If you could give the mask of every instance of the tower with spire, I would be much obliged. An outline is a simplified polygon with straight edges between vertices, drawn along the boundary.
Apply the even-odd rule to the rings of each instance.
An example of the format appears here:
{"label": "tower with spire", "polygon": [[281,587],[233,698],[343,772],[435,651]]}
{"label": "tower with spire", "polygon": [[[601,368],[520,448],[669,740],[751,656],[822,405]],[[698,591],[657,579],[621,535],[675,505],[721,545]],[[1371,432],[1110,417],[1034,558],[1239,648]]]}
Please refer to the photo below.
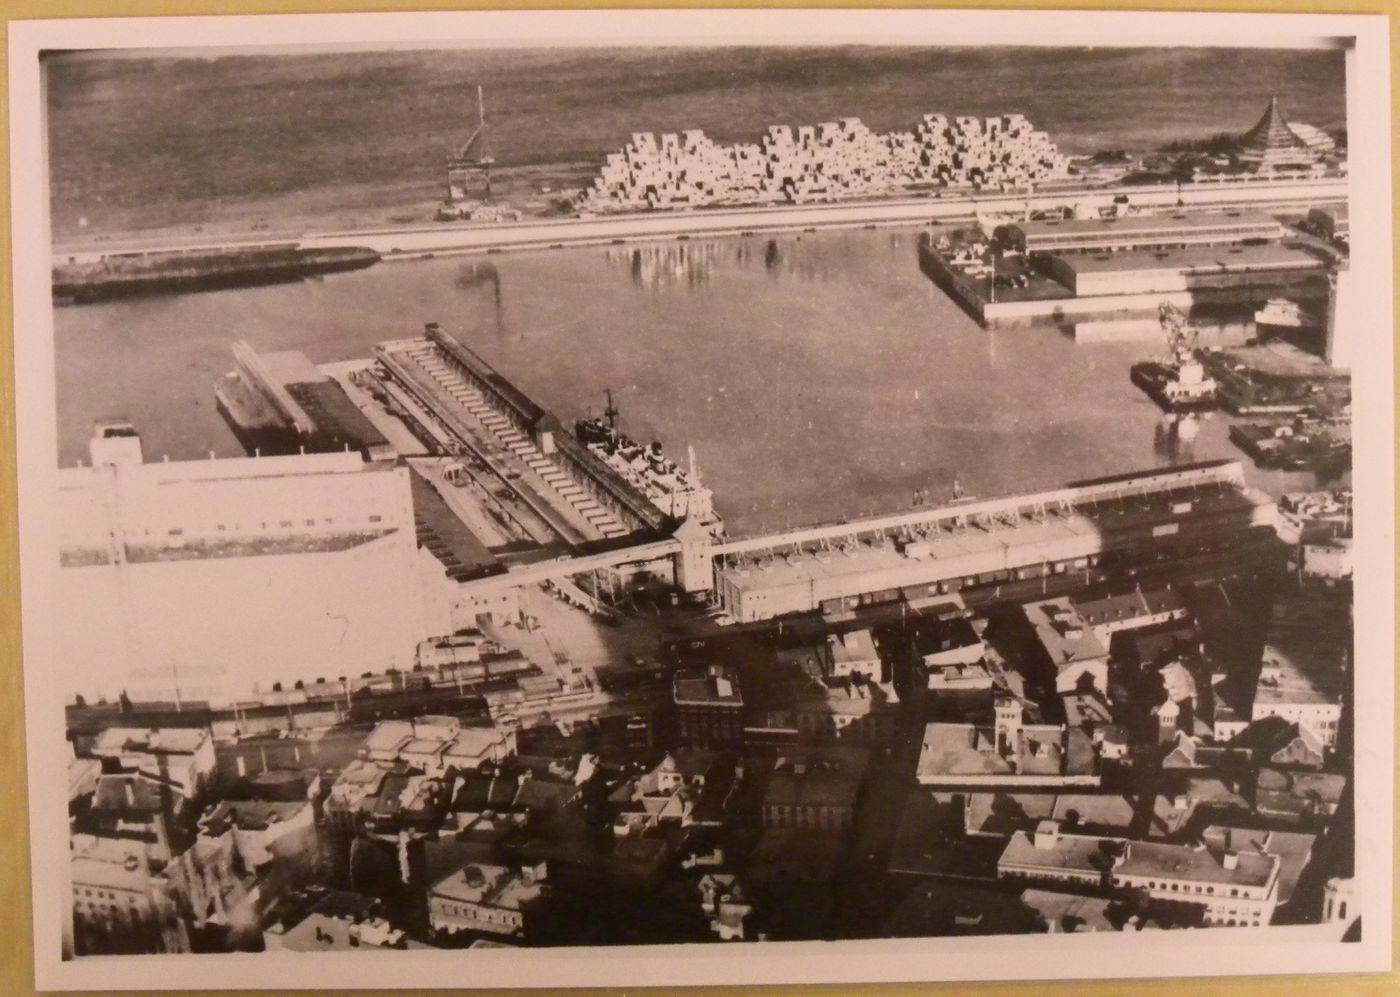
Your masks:
{"label": "tower with spire", "polygon": [[1321,151],[1300,130],[1310,134],[1318,131],[1308,126],[1295,127],[1286,120],[1280,110],[1277,96],[1273,96],[1263,115],[1255,125],[1241,137],[1238,156],[1241,163],[1257,172],[1270,172],[1285,166],[1309,165],[1319,160]]}

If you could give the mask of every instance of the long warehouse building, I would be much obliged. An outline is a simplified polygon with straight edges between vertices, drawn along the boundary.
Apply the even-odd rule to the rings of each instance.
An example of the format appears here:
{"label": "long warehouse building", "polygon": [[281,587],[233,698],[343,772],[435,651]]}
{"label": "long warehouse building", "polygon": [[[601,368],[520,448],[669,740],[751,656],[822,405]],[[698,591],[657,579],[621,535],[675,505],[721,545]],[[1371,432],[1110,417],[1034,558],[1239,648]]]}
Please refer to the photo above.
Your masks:
{"label": "long warehouse building", "polygon": [[769,547],[726,553],[715,563],[716,597],[721,606],[738,621],[751,622],[793,613],[843,610],[1094,568],[1115,558],[1165,559],[1221,550],[1271,531],[1276,509],[1271,498],[1245,485],[1240,462],[1218,461],[1082,482],[1061,490],[927,510],[825,530],[817,543],[798,537],[786,543],[776,537]]}
{"label": "long warehouse building", "polygon": [[1187,213],[1139,214],[1111,218],[1051,219],[1024,221],[1006,226],[1006,238],[1013,245],[1027,253],[1053,253],[1083,251],[1115,251],[1253,242],[1276,242],[1284,236],[1286,230],[1276,219],[1264,213],[1229,210]]}

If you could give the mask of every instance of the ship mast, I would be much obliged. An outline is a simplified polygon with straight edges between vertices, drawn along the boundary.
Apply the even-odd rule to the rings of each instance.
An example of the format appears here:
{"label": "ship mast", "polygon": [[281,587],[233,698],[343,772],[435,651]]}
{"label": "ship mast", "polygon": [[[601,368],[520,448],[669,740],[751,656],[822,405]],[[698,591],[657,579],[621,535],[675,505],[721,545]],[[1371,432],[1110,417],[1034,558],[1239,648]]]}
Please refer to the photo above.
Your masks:
{"label": "ship mast", "polygon": [[605,389],[607,400],[607,406],[604,412],[604,415],[608,422],[610,429],[616,429],[616,423],[620,412],[615,406],[610,388]]}

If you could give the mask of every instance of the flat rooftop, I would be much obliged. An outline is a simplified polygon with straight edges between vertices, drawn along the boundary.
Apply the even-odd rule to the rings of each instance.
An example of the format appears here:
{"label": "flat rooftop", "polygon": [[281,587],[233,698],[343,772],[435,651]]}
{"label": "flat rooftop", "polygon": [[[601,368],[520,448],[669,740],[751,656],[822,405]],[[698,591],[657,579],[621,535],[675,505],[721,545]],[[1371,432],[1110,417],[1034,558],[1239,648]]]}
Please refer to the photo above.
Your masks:
{"label": "flat rooftop", "polygon": [[543,884],[537,881],[529,881],[505,867],[483,864],[465,866],[432,886],[430,895],[505,909],[518,910],[543,894]]}
{"label": "flat rooftop", "polygon": [[415,738],[402,745],[398,750],[403,754],[439,754],[445,750],[447,742],[441,740],[425,738]]}
{"label": "flat rooftop", "polygon": [[93,746],[94,753],[109,753],[115,751],[137,751],[150,753],[191,754],[200,748],[209,736],[204,729],[112,727],[101,732],[95,740]]}
{"label": "flat rooftop", "polygon": [[289,821],[295,818],[310,804],[305,801],[295,802],[257,801],[221,802],[212,814],[200,822],[216,834],[221,833],[229,825],[243,830],[265,830],[275,824]]}
{"label": "flat rooftop", "polygon": [[723,570],[724,578],[741,590],[800,585],[867,574],[881,574],[888,577],[881,588],[915,584],[929,577],[934,564],[946,565],[946,575],[977,573],[1003,553],[1009,542],[1026,548],[1041,547],[1048,558],[1054,559],[1054,547],[1096,534],[1096,528],[1088,519],[1077,514],[1011,528],[988,531],[975,527],[955,532],[948,531],[929,541],[930,553],[924,558],[905,557],[892,546],[861,545],[846,552],[807,552],[788,558],[782,556],[761,564]]}
{"label": "flat rooftop", "polygon": [[897,707],[900,701],[893,683],[850,685],[838,684],[832,685],[819,681],[813,681],[802,685],[799,694],[799,702],[808,706],[819,706],[832,715],[861,717],[875,713],[888,712]]}
{"label": "flat rooftop", "polygon": [[[209,459],[146,461],[140,464],[119,465],[122,475],[139,475],[143,482],[152,485],[172,485],[223,480],[248,480],[272,478],[308,479],[319,475],[363,473],[367,474],[392,472],[392,464],[367,464],[357,452],[330,452],[250,457],[225,457]],[[83,466],[59,468],[59,490],[105,477],[104,469]]]}
{"label": "flat rooftop", "polygon": [[389,720],[378,723],[361,745],[366,751],[395,751],[414,737],[413,726],[409,721]]}
{"label": "flat rooftop", "polygon": [[289,385],[295,383],[323,382],[329,380],[329,376],[322,372],[301,351],[291,350],[257,354],[263,368],[271,379],[279,385]]}
{"label": "flat rooftop", "polygon": [[764,805],[788,805],[850,807],[854,806],[867,764],[863,758],[849,760],[825,757],[781,758],[770,779],[764,798]]}
{"label": "flat rooftop", "polygon": [[354,404],[339,383],[327,377],[316,381],[300,381],[287,384],[287,391],[311,418],[325,438],[332,444],[347,444],[353,450],[381,449],[388,446],[388,440],[370,421],[366,415]]}
{"label": "flat rooftop", "polygon": [[1277,244],[1260,245],[1201,246],[1156,250],[1134,250],[1106,253],[1061,254],[1055,257],[1077,274],[1125,273],[1173,271],[1191,274],[1247,272],[1257,270],[1288,270],[1323,269],[1325,265],[1321,259],[1305,250]]}
{"label": "flat rooftop", "polygon": [[1309,674],[1290,662],[1274,662],[1267,657],[1268,648],[1266,648],[1266,662],[1256,686],[1254,701],[1256,705],[1306,705],[1340,704],[1339,690],[1343,679],[1343,675]]}
{"label": "flat rooftop", "polygon": [[720,676],[698,671],[680,671],[673,676],[674,701],[678,704],[703,705],[723,705],[742,706],[743,700],[734,672],[726,672]]}
{"label": "flat rooftop", "polygon": [[1003,865],[1024,866],[1101,874],[1104,843],[1115,844],[1125,852],[1117,870],[1120,874],[1180,881],[1259,887],[1266,886],[1278,863],[1275,856],[1246,852],[1238,853],[1235,869],[1225,867],[1222,853],[1179,845],[1060,833],[1050,847],[1036,848],[1033,834],[1017,831],[1010,839],[1001,859]]}
{"label": "flat rooftop", "polygon": [[[1252,507],[1266,500],[1251,492],[1229,486],[1221,488],[1187,488],[1102,502],[1094,506],[1091,514],[1080,511],[1047,515],[1043,520],[1019,519],[1015,525],[972,525],[927,537],[928,554],[921,557],[907,557],[890,544],[862,544],[842,550],[789,552],[758,563],[723,568],[720,575],[740,592],[797,585],[814,586],[819,598],[828,598],[829,589],[841,589],[840,582],[861,575],[875,576],[871,590],[910,586],[937,577],[949,578],[1005,568],[1007,553],[1013,548],[1024,563],[1082,556],[1085,539],[1157,520],[1179,490],[1188,494],[1193,502],[1192,515]],[[947,515],[957,515],[956,506]]]}
{"label": "flat rooftop", "polygon": [[1303,585],[1287,589],[1277,598],[1266,633],[1262,658],[1263,664],[1255,695],[1255,703],[1337,703],[1347,682],[1353,649],[1353,623],[1349,590]]}
{"label": "flat rooftop", "polygon": [[1039,641],[1056,668],[1062,670],[1068,665],[1088,660],[1098,660],[1107,657],[1107,651],[1092,629],[1075,609],[1067,596],[1023,604],[1022,610],[1033,628]]}
{"label": "flat rooftop", "polygon": [[410,463],[410,479],[415,520],[421,546],[426,546],[443,564],[448,576],[457,582],[506,573],[507,569],[451,508],[433,483],[429,482],[420,466]]}
{"label": "flat rooftop", "polygon": [[1035,220],[1015,223],[1027,239],[1050,236],[1087,236],[1108,235],[1131,236],[1180,234],[1188,237],[1204,230],[1237,228],[1250,235],[1250,230],[1271,231],[1281,234],[1283,229],[1275,219],[1261,212],[1230,211],[1209,211],[1150,215],[1129,215],[1121,218],[1055,219]]}

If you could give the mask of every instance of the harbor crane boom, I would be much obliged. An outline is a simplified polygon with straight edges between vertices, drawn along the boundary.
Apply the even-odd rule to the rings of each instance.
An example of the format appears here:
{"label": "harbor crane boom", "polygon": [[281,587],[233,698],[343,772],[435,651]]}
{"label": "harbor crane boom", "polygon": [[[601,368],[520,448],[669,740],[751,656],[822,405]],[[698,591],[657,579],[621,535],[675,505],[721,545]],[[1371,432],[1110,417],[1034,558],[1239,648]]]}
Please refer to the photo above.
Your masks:
{"label": "harbor crane boom", "polygon": [[490,169],[496,160],[489,147],[486,119],[484,112],[484,91],[482,86],[477,85],[478,122],[466,141],[450,159],[448,171],[449,202],[465,201],[470,195],[469,186],[474,177],[481,177],[485,199],[491,196],[491,184]]}
{"label": "harbor crane boom", "polygon": [[1159,322],[1166,336],[1170,355],[1178,361],[1188,359],[1193,356],[1198,345],[1199,332],[1189,326],[1186,314],[1177,306],[1169,301],[1163,301],[1159,307]]}

